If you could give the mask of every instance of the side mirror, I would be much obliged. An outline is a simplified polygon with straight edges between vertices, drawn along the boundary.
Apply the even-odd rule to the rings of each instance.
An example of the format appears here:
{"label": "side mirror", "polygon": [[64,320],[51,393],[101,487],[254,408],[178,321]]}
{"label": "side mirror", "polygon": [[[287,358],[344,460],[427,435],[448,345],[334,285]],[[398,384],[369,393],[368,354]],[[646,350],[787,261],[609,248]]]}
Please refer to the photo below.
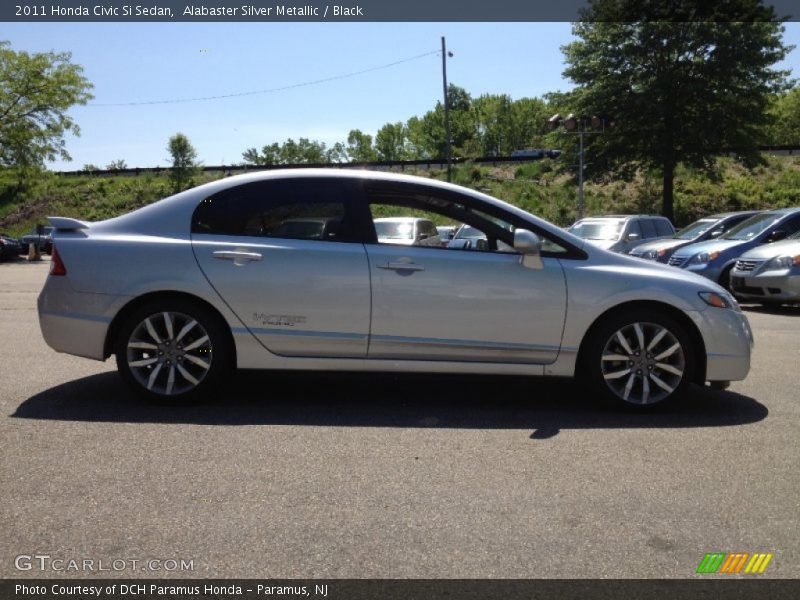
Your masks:
{"label": "side mirror", "polygon": [[768,242],[773,242],[785,239],[787,235],[786,231],[782,230],[773,230],[769,235],[767,239]]}
{"label": "side mirror", "polygon": [[518,229],[514,232],[513,245],[514,249],[522,255],[522,265],[527,268],[538,269],[542,269],[543,265],[541,258],[541,249],[542,243],[540,238],[534,233],[525,229]]}
{"label": "side mirror", "polygon": [[637,233],[630,233],[625,237],[625,241],[635,241],[640,239],[640,235]]}
{"label": "side mirror", "polygon": [[723,233],[723,229],[719,229],[715,230],[710,233],[710,237],[715,238],[719,236]]}
{"label": "side mirror", "polygon": [[428,233],[427,233],[422,232],[418,234],[418,238],[420,241],[428,239],[430,237]]}

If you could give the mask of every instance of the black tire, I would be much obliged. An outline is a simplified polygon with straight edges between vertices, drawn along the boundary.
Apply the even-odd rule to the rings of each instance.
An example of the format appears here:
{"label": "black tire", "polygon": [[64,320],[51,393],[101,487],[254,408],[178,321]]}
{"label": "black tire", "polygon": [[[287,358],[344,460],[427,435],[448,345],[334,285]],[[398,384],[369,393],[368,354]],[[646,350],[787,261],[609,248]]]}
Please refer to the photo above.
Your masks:
{"label": "black tire", "polygon": [[[582,349],[578,377],[587,374],[590,389],[604,401],[616,406],[637,410],[649,410],[657,406],[664,406],[682,395],[693,380],[696,360],[694,348],[684,326],[670,316],[655,310],[636,309],[629,311],[610,314],[593,332]],[[618,338],[617,333],[621,334],[627,345],[627,350]],[[641,347],[638,330],[644,340],[644,353]],[[615,360],[616,356],[625,360]]]}
{"label": "black tire", "polygon": [[722,271],[719,278],[718,284],[729,292],[733,293],[733,289],[731,285],[731,272],[733,268],[734,264],[731,264]]}
{"label": "black tire", "polygon": [[[230,375],[235,365],[234,350],[227,324],[213,311],[201,304],[177,298],[152,301],[138,308],[126,317],[114,342],[114,350],[119,373],[132,390],[145,399],[160,403],[171,404],[213,399],[214,393]],[[148,318],[153,332],[146,325]]]}

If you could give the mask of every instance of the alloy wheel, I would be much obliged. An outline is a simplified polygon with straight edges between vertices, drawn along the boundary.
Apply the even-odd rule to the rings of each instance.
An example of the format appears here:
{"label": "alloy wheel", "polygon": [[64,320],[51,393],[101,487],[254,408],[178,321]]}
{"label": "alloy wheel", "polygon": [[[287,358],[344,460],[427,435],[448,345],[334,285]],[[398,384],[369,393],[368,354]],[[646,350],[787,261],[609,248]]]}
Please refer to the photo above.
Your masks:
{"label": "alloy wheel", "polygon": [[686,366],[686,358],[684,349],[677,337],[665,327],[659,324],[644,322],[635,322],[619,328],[607,341],[601,355],[601,372],[607,386],[617,397],[628,403],[644,405],[657,403],[670,396],[678,387],[683,379]]}
{"label": "alloy wheel", "polygon": [[191,316],[178,312],[163,311],[146,317],[133,329],[126,346],[126,361],[132,375],[141,386],[152,393],[165,396],[173,396],[190,392],[200,384],[209,372],[213,359],[211,339],[204,326]]}

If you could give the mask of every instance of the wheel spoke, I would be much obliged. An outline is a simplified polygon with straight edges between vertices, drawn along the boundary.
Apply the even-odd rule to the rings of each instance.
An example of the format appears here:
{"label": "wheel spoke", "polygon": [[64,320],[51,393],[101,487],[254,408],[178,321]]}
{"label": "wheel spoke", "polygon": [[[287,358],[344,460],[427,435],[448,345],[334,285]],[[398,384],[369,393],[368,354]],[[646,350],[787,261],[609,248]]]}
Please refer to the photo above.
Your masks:
{"label": "wheel spoke", "polygon": [[130,367],[138,368],[139,367],[144,367],[155,363],[159,360],[156,358],[147,358],[136,361],[132,361],[128,363]]}
{"label": "wheel spoke", "polygon": [[147,385],[148,390],[152,389],[156,379],[162,368],[163,363],[159,363],[152,372],[148,380]]}
{"label": "wheel spoke", "polygon": [[637,376],[632,372],[627,382],[623,392],[623,399],[626,400],[628,399],[630,393],[636,377]]}
{"label": "wheel spoke", "polygon": [[128,348],[136,349],[151,350],[158,350],[158,345],[146,342],[131,342],[128,344]]}
{"label": "wheel spoke", "polygon": [[175,366],[170,366],[169,370],[166,390],[166,394],[169,395],[171,394],[174,386],[175,380]]}
{"label": "wheel spoke", "polygon": [[674,390],[674,388],[670,386],[658,377],[653,373],[650,373],[650,379],[660,387],[668,393],[672,393]]}
{"label": "wheel spoke", "polygon": [[643,379],[643,387],[642,404],[646,404],[649,398],[650,394],[650,389],[648,377],[644,376]]}
{"label": "wheel spoke", "polygon": [[144,323],[147,330],[150,335],[157,343],[161,343],[162,341],[155,330],[151,321],[150,318],[146,318]]}
{"label": "wheel spoke", "polygon": [[168,312],[164,312],[163,315],[166,328],[167,332],[167,338],[171,340],[174,336],[174,332],[172,318],[171,314]]}
{"label": "wheel spoke", "polygon": [[655,364],[655,367],[659,369],[680,377],[683,375],[683,371],[669,364],[659,362]]}
{"label": "wheel spoke", "polygon": [[201,346],[206,343],[209,339],[207,335],[205,335],[190,344],[184,347],[183,350],[187,352],[195,349]]}
{"label": "wheel spoke", "polygon": [[175,338],[176,342],[180,341],[183,337],[197,325],[197,320],[192,320],[183,327]]}
{"label": "wheel spoke", "polygon": [[605,380],[614,379],[618,379],[630,373],[632,369],[628,368],[623,370],[610,373],[603,374]]}
{"label": "wheel spoke", "polygon": [[204,361],[200,358],[189,354],[184,355],[184,359],[189,361],[207,370],[210,366],[210,364]]}
{"label": "wheel spoke", "polygon": [[660,355],[655,356],[655,361],[659,361],[675,353],[680,348],[680,344],[681,343],[677,342],[671,346],[666,350],[659,354]]}
{"label": "wheel spoke", "polygon": [[616,334],[617,339],[624,349],[628,354],[633,354],[633,351],[628,342],[623,335],[621,331],[618,331]]}
{"label": "wheel spoke", "polygon": [[628,361],[629,357],[624,355],[616,354],[605,354],[601,357],[603,361]]}
{"label": "wheel spoke", "polygon": [[667,333],[667,330],[662,328],[653,338],[648,345],[646,349],[648,351],[652,351],[653,349],[661,340]]}
{"label": "wheel spoke", "polygon": [[645,350],[645,345],[644,334],[640,324],[635,322],[634,328],[639,346],[639,350]]}
{"label": "wheel spoke", "polygon": [[182,365],[178,364],[177,368],[182,377],[194,385],[196,385],[200,382],[188,372]]}

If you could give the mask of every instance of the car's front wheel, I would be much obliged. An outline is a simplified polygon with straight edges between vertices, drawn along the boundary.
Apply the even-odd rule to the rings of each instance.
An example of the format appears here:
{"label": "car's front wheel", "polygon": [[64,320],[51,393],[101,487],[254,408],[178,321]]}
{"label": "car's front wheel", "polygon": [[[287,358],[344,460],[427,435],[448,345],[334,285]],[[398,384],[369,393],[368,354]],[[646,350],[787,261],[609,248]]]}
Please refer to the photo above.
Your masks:
{"label": "car's front wheel", "polygon": [[152,400],[168,402],[180,402],[209,396],[229,374],[232,366],[232,350],[225,324],[214,312],[199,304],[176,299],[149,303],[132,312],[126,319],[119,331],[115,351],[119,371],[125,381],[138,393]]}
{"label": "car's front wheel", "polygon": [[594,389],[607,399],[626,406],[640,408],[664,404],[681,395],[693,379],[695,357],[690,338],[683,326],[672,318],[654,311],[635,310],[613,315],[600,324],[589,340],[583,356],[583,366],[588,370]]}

